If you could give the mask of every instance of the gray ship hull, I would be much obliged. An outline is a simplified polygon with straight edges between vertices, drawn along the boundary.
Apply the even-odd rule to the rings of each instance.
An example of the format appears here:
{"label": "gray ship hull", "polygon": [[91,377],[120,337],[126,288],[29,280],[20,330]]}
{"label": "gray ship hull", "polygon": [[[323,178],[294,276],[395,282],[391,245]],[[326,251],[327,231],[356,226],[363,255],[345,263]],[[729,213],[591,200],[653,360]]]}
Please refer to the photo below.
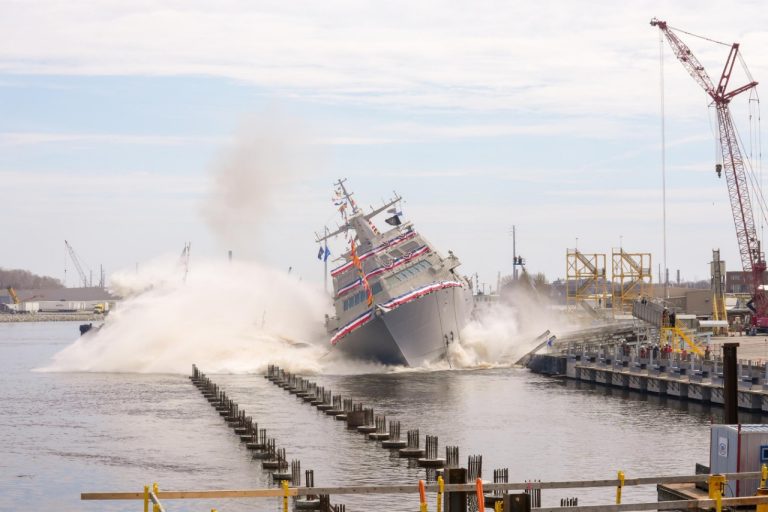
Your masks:
{"label": "gray ship hull", "polygon": [[449,344],[459,341],[460,331],[467,323],[472,306],[472,298],[471,291],[463,287],[452,287],[428,294],[390,311],[377,314],[372,320],[339,341],[337,348],[355,358],[391,365],[419,366],[445,358]]}

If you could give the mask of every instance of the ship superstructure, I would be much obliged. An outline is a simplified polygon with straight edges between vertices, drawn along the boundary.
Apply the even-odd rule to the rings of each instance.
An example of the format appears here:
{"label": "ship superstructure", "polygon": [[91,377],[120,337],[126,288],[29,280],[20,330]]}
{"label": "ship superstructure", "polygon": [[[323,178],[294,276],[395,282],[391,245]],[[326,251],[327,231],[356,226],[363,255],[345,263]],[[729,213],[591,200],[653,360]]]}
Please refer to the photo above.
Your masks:
{"label": "ship superstructure", "polygon": [[[346,188],[344,179],[336,183],[335,203],[345,220],[337,230],[316,238],[319,243],[333,237],[345,235],[349,249],[341,257],[342,263],[331,271],[335,315],[326,319],[331,344],[354,357],[392,365],[419,366],[445,357],[450,345],[459,341],[461,329],[466,325],[472,308],[472,293],[470,281],[456,271],[461,261],[450,251],[445,258],[408,222],[402,222],[398,207],[402,198],[398,195],[368,213],[362,211]],[[373,218],[385,212],[390,215],[385,222],[393,227],[382,233],[372,222]]]}

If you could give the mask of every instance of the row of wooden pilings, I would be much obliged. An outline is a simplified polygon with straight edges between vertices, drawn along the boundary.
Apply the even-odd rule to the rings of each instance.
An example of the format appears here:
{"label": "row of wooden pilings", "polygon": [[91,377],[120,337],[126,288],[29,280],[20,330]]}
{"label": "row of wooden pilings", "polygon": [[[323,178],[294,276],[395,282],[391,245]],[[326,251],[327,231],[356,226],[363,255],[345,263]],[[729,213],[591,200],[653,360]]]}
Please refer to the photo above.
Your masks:
{"label": "row of wooden pilings", "polygon": [[[482,478],[482,455],[469,455],[466,468],[459,467],[459,446],[445,446],[445,457],[438,457],[438,436],[425,435],[425,448],[420,447],[420,433],[418,429],[408,430],[402,440],[400,421],[388,420],[384,414],[375,414],[374,409],[352,399],[335,393],[331,390],[308,379],[287,371],[275,365],[269,365],[265,377],[271,382],[327,416],[345,424],[348,430],[356,431],[371,441],[376,441],[381,448],[396,452],[399,457],[414,460],[418,466],[426,468],[428,481],[441,481],[447,484],[465,484]],[[459,492],[446,494],[445,512],[465,512],[469,509],[477,511],[477,499],[474,493]],[[541,507],[541,488],[530,488],[525,491],[527,503],[522,507]],[[495,491],[485,496],[485,505],[493,507],[503,504],[504,492]],[[493,483],[509,483],[508,468],[493,470]]]}
{"label": "row of wooden pilings", "polygon": [[[267,430],[259,427],[258,423],[250,416],[219,386],[193,365],[191,380],[239,438],[251,453],[253,459],[260,460],[263,469],[271,473],[273,481],[278,485],[285,486],[289,483],[296,487],[301,486],[302,475],[300,461],[295,459],[288,464],[285,449],[277,447],[275,438],[267,436]],[[330,505],[329,495],[310,496],[294,499],[294,508],[302,510],[319,510],[323,512],[345,512],[345,504]],[[305,487],[314,487],[314,470],[305,470]]]}

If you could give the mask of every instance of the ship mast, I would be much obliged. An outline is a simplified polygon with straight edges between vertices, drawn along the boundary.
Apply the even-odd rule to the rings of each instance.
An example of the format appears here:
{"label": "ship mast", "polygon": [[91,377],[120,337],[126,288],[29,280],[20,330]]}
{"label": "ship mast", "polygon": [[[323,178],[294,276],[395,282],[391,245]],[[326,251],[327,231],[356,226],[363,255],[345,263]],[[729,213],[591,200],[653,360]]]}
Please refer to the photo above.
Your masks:
{"label": "ship mast", "polygon": [[343,196],[352,209],[351,213],[344,224],[338,227],[335,231],[328,233],[326,230],[322,237],[315,232],[316,242],[321,243],[340,234],[344,233],[351,229],[354,230],[360,243],[360,248],[364,250],[369,248],[374,244],[375,240],[381,236],[370,222],[370,219],[381,213],[401,201],[402,197],[395,192],[395,197],[366,214],[359,208],[352,198],[353,193],[348,192],[344,184],[347,179],[339,179],[334,185],[340,188]]}
{"label": "ship mast", "polygon": [[353,194],[348,193],[344,185],[346,178],[338,180],[334,185],[340,188],[348,203],[352,208],[352,214],[357,214],[358,210],[356,203],[352,200],[351,195]]}

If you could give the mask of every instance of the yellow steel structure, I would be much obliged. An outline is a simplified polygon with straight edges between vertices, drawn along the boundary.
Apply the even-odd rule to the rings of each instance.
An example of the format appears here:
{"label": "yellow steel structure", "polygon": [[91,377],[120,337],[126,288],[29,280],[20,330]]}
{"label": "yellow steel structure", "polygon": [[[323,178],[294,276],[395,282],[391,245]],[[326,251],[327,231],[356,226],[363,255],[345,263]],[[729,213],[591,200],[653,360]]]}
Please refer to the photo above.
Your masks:
{"label": "yellow steel structure", "polygon": [[651,253],[629,253],[620,248],[612,252],[612,304],[614,313],[625,314],[631,314],[632,308],[632,303],[642,297],[648,297],[652,295]]}
{"label": "yellow steel structure", "polygon": [[14,304],[19,305],[20,301],[13,287],[9,286],[7,289],[12,300]]}
{"label": "yellow steel structure", "polygon": [[576,249],[568,249],[566,256],[566,301],[569,307],[577,306],[581,303],[596,308],[602,308],[607,306],[608,293],[607,284],[606,264],[607,256],[603,253],[583,253]]}
{"label": "yellow steel structure", "polygon": [[683,347],[681,343],[675,343],[676,340],[681,340],[689,347],[690,351],[702,357],[704,356],[704,349],[698,344],[679,327],[677,326],[662,326],[660,333],[661,341],[660,345],[662,346],[671,345],[675,352],[680,352]]}
{"label": "yellow steel structure", "polygon": [[[713,260],[711,263],[711,287],[713,295],[712,308],[712,319],[718,321],[728,321],[725,305],[725,277],[726,273],[725,268],[725,262],[720,259],[720,250],[713,250]],[[713,330],[715,334],[725,334],[728,330],[720,327]]]}

